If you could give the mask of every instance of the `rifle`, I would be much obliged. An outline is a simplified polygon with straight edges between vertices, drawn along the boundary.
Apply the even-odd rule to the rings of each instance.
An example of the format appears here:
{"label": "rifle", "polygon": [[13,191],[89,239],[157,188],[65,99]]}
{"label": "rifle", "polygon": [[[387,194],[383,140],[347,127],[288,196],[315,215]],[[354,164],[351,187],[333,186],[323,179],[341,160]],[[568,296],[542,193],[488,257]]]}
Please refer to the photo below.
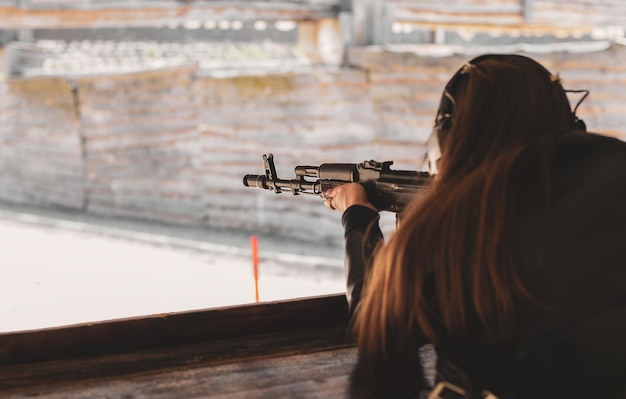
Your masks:
{"label": "rifle", "polygon": [[[327,163],[316,166],[295,166],[296,179],[284,180],[277,177],[273,154],[263,155],[265,175],[244,175],[243,180],[244,186],[270,190],[276,193],[289,191],[296,196],[300,193],[318,195],[325,199],[326,190],[346,183],[357,182],[363,185],[367,193],[368,199],[378,210],[401,213],[418,192],[422,189],[429,179],[430,175],[426,172],[399,170],[391,170],[392,161],[379,162],[372,160],[357,164],[341,163]],[[311,178],[317,180],[306,180]]]}

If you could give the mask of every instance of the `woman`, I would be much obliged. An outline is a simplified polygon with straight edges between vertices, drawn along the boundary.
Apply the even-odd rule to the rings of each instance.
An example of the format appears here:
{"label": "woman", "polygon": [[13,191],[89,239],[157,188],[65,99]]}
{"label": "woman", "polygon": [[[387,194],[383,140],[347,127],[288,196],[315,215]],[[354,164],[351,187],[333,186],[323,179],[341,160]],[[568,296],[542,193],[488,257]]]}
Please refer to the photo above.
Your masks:
{"label": "woman", "polygon": [[440,368],[446,360],[464,371],[475,389],[487,391],[498,398],[626,398],[626,242],[626,142],[585,132],[584,124],[575,117],[559,78],[531,59],[520,55],[486,55],[472,60],[457,72],[446,87],[436,121],[430,148],[441,153],[440,159],[431,159],[434,176],[426,195],[416,200],[389,241],[384,244],[377,224],[378,214],[361,186],[353,182],[327,192],[326,206],[342,211],[346,237],[348,294],[358,346],[358,361],[351,383],[351,397],[392,398],[415,398],[430,387],[418,354],[425,344],[434,344]]}

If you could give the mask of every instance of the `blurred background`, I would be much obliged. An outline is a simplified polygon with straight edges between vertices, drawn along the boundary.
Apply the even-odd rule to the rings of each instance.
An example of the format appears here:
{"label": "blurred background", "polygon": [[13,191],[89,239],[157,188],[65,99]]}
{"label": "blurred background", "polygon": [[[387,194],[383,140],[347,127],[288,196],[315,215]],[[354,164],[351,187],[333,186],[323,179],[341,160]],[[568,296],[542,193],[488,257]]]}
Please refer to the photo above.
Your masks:
{"label": "blurred background", "polygon": [[[394,160],[393,169],[422,169],[425,145],[444,84],[461,65],[478,54],[497,52],[528,54],[562,77],[566,89],[588,89],[592,93],[577,111],[590,130],[626,140],[626,3],[620,0],[498,0],[487,2],[476,0],[397,0],[181,1],[171,0],[0,0],[0,235],[2,254],[0,289],[0,331],[32,328],[255,302],[250,236],[259,237],[259,295],[262,302],[343,291],[341,215],[327,210],[318,197],[275,193],[243,187],[244,174],[264,174],[262,155],[273,152],[279,178],[293,178],[295,165]],[[383,230],[393,235],[394,214],[384,214]]]}

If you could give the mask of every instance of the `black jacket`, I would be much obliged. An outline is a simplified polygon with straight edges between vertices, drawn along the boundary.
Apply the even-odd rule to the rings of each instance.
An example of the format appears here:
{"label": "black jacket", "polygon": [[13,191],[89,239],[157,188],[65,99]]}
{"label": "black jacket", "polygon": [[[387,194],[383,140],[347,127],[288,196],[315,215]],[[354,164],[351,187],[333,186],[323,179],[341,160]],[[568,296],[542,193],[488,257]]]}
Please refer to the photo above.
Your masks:
{"label": "black jacket", "polygon": [[[546,197],[543,187],[544,178],[530,153],[527,168],[520,168],[516,190],[518,216],[514,258],[521,276],[530,292],[547,307],[540,308],[521,298],[517,302],[517,344],[503,355],[501,348],[488,347],[478,335],[474,345],[466,345],[451,356],[472,378],[488,385],[491,378],[508,387],[516,399],[535,398],[584,398],[597,397],[626,398],[626,142],[589,133],[566,134],[559,142],[549,164],[550,195]],[[345,261],[350,309],[354,311],[373,250],[382,239],[375,212],[363,207],[353,206],[344,213],[346,253]],[[368,393],[371,377],[358,375],[358,367],[352,382],[361,386],[352,392]],[[422,384],[421,376],[416,376],[415,384]]]}

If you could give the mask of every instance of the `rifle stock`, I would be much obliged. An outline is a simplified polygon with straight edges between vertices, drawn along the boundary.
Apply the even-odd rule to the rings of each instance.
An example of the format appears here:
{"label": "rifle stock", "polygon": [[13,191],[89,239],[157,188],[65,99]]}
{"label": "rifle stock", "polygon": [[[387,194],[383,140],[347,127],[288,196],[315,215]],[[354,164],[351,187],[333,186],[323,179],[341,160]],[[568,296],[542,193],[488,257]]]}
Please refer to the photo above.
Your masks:
{"label": "rifle stock", "polygon": [[401,213],[418,192],[422,190],[430,178],[427,172],[400,170],[391,170],[392,161],[379,162],[372,160],[357,164],[341,163],[328,163],[317,166],[296,166],[294,172],[297,178],[289,180],[278,179],[272,154],[263,155],[265,175],[244,175],[243,180],[243,186],[269,190],[278,193],[288,191],[295,195],[302,194],[309,194],[318,195],[324,198],[327,189],[352,182],[356,182],[363,185],[367,193],[369,202],[380,210]]}

